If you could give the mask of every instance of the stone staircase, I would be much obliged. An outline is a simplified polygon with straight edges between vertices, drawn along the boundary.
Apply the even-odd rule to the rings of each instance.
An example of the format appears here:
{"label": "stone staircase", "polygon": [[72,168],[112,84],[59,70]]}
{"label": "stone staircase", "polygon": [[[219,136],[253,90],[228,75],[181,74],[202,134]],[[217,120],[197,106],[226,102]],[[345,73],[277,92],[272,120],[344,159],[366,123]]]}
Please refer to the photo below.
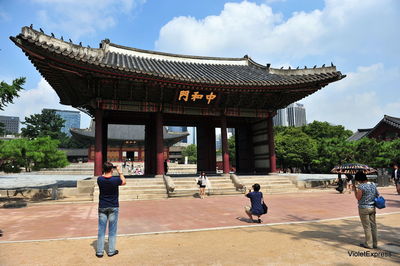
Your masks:
{"label": "stone staircase", "polygon": [[251,188],[253,184],[258,183],[261,187],[260,191],[266,194],[275,194],[288,193],[297,192],[298,190],[297,186],[291,181],[290,177],[281,176],[275,175],[264,175],[260,176],[237,176],[240,180],[245,186],[247,191]]}
{"label": "stone staircase", "polygon": [[[195,182],[196,177],[195,176],[191,177],[176,177],[172,179],[175,185],[175,189],[174,192],[169,192],[168,196],[172,198],[179,197],[198,197],[199,187]],[[212,176],[208,177],[211,184],[211,189],[206,189],[207,195],[230,195],[241,194],[244,192],[236,190],[230,178],[228,177]]]}
{"label": "stone staircase", "polygon": [[[167,193],[163,179],[159,178],[127,178],[127,184],[119,187],[119,200],[122,201],[141,200],[160,199],[164,199],[168,197]],[[98,202],[99,193],[99,189],[96,183],[95,186],[93,196],[93,201]]]}
{"label": "stone staircase", "polygon": [[195,164],[182,164],[172,163],[168,163],[168,175],[175,174],[196,174],[197,172],[197,165]]}

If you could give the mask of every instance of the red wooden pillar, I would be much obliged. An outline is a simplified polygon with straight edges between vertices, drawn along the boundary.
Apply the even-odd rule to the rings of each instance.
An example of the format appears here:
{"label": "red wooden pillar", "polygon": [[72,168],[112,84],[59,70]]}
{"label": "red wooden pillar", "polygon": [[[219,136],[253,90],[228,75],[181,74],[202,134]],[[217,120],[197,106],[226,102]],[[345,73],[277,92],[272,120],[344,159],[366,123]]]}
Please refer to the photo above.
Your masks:
{"label": "red wooden pillar", "polygon": [[151,138],[153,136],[154,132],[153,128],[154,128],[152,121],[149,121],[145,126],[145,160],[144,165],[145,163],[145,175],[154,175],[153,169],[154,161],[154,156],[153,158],[154,151],[153,146],[154,143]]}
{"label": "red wooden pillar", "polygon": [[102,110],[96,109],[95,112],[95,136],[94,167],[94,175],[99,177],[102,173],[103,155],[103,125],[103,114]]}
{"label": "red wooden pillar", "polygon": [[273,116],[271,113],[270,115],[267,119],[268,133],[268,138],[269,154],[270,172],[276,172],[276,158],[274,141],[273,122]]}
{"label": "red wooden pillar", "polygon": [[122,162],[123,158],[122,145],[122,143],[119,148],[118,160],[121,162]]}
{"label": "red wooden pillar", "polygon": [[107,122],[103,117],[102,122],[102,164],[103,166],[104,162],[108,161],[108,124]]}
{"label": "red wooden pillar", "polygon": [[223,173],[225,174],[229,174],[230,170],[230,165],[229,152],[227,134],[227,127],[226,118],[227,117],[223,116],[221,118],[221,133],[222,145],[222,149],[223,169]]}
{"label": "red wooden pillar", "polygon": [[[143,147],[139,146],[138,153],[138,161],[142,161],[143,160],[142,157],[142,148]],[[141,145],[140,143],[139,145]]]}
{"label": "red wooden pillar", "polygon": [[157,112],[155,116],[156,132],[156,166],[156,175],[164,175],[164,156],[163,135],[163,121],[162,114],[161,112]]}

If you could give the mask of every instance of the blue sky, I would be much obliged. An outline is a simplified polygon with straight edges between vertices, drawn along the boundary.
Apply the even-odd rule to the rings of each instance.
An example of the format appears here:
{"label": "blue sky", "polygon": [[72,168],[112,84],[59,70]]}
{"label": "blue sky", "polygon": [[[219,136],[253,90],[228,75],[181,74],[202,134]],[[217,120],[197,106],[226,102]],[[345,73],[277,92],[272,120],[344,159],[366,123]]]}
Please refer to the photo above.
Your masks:
{"label": "blue sky", "polygon": [[[400,86],[400,30],[400,0],[275,0],[241,1],[204,0],[200,1],[168,0],[123,0],[119,1],[103,0],[16,0],[12,1],[0,0],[0,79],[9,82],[14,78],[21,76],[27,77],[26,89],[13,105],[9,105],[0,115],[17,115],[23,120],[25,116],[40,112],[42,108],[73,109],[67,106],[60,106],[58,97],[25,56],[7,37],[18,35],[22,26],[33,24],[36,29],[41,28],[47,33],[53,32],[57,37],[71,38],[74,42],[97,47],[102,39],[108,38],[114,43],[138,48],[185,54],[238,57],[247,54],[261,64],[271,63],[273,68],[320,65],[333,62],[348,78],[330,85],[301,101],[306,107],[308,121],[319,120],[342,125],[352,130],[374,126],[385,114],[400,117],[400,102],[398,98]],[[82,127],[88,126],[89,118],[83,116]]]}

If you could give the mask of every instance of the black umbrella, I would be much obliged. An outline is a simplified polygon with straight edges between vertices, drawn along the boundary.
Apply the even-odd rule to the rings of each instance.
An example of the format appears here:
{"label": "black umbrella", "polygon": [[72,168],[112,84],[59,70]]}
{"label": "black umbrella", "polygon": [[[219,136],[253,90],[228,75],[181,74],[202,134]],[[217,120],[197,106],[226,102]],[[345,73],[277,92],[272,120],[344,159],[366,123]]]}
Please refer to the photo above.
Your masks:
{"label": "black umbrella", "polygon": [[349,164],[345,164],[334,167],[331,171],[332,173],[343,174],[355,174],[360,171],[361,171],[366,174],[376,173],[377,171],[376,169],[372,168],[367,165],[356,163],[347,163]]}

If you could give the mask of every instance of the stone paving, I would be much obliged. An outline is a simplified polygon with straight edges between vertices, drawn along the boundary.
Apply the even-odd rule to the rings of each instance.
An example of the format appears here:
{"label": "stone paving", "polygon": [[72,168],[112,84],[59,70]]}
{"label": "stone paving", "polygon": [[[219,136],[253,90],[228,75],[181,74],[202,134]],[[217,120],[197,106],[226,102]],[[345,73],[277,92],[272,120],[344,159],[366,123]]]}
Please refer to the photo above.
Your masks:
{"label": "stone paving", "polygon": [[[241,226],[250,224],[244,213],[244,206],[249,204],[249,200],[242,195],[235,196],[215,196],[204,199],[192,198],[120,202],[120,209],[118,234],[129,234],[168,231]],[[93,237],[97,235],[97,203],[84,203],[64,204],[35,205],[31,205],[26,208],[16,209],[0,209],[0,229],[4,231],[0,243],[6,241],[37,240],[82,237]],[[354,216],[358,216],[356,200],[353,194],[339,194],[333,190],[325,192],[301,192],[290,194],[266,195],[265,200],[269,208],[269,213],[261,218],[264,224],[316,220]],[[379,189],[387,201],[387,208],[378,211],[379,214],[400,212],[400,196],[395,192],[393,187]]]}

